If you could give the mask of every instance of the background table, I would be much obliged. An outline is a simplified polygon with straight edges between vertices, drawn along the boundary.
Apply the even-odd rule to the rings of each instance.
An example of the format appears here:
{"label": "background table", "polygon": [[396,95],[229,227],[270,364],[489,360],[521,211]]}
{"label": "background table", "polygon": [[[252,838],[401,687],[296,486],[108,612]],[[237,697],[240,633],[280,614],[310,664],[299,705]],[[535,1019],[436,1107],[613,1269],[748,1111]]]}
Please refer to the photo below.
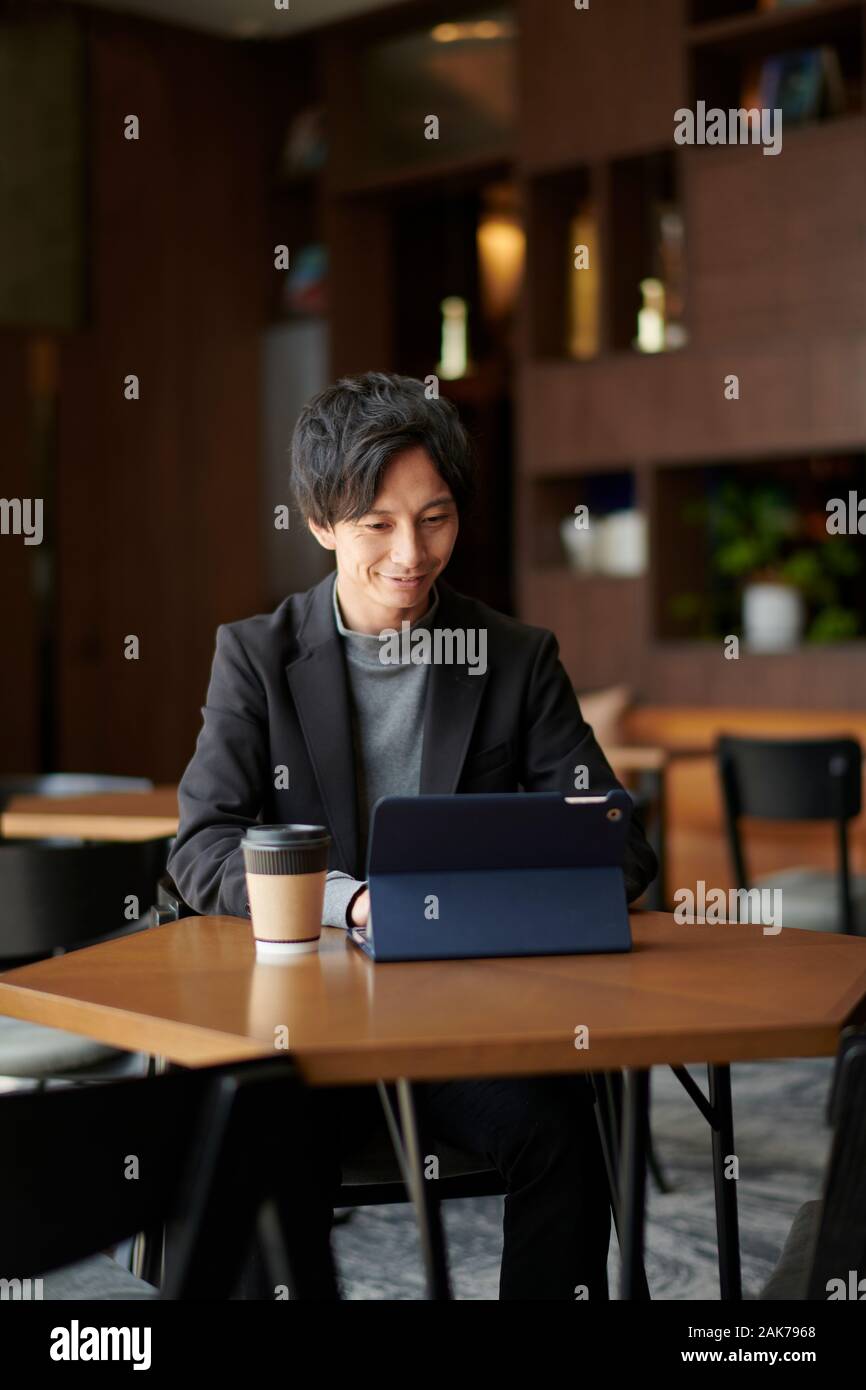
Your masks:
{"label": "background table", "polygon": [[34,795],[20,795],[10,798],[0,818],[0,834],[4,838],[32,838],[69,837],[98,840],[129,841],[175,836],[178,826],[177,786],[163,785],[148,791],[96,793],[72,797],[53,797]]}
{"label": "background table", "polygon": [[[67,836],[95,840],[129,841],[174,836],[178,828],[177,786],[164,785],[145,792],[99,793],[73,797],[50,797],[35,795],[21,795],[12,797],[0,817],[0,837],[17,839]],[[663,748],[646,746],[608,748],[607,755],[618,777],[624,780],[638,776],[638,790],[647,798],[651,810],[649,837],[659,861],[659,874],[647,893],[646,906],[662,910],[665,905],[665,776],[672,757],[682,757],[682,751],[672,754]]]}

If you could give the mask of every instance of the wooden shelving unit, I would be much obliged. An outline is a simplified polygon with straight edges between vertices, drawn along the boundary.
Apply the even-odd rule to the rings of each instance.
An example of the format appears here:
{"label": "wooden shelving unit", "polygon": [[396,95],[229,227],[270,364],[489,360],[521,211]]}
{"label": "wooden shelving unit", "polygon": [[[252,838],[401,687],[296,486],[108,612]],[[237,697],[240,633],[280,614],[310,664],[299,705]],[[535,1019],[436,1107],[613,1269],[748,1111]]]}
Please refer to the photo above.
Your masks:
{"label": "wooden shelving unit", "polygon": [[[864,5],[861,0],[836,0],[763,13],[741,0],[696,0],[690,5],[641,6],[628,0],[582,27],[550,0],[521,0],[521,136],[517,171],[528,202],[528,271],[520,340],[515,549],[519,614],[557,631],[566,668],[580,690],[627,678],[649,702],[853,706],[860,701],[866,667],[866,640],[801,648],[777,657],[744,653],[741,663],[723,661],[719,642],[674,640],[664,617],[666,598],[695,560],[672,515],[686,480],[710,462],[755,471],[784,456],[794,469],[819,454],[858,460],[866,449],[866,409],[862,384],[866,360],[866,123],[864,112]],[[767,158],[758,147],[676,147],[673,113],[698,98],[739,91],[741,64],[772,54],[820,44],[834,45],[852,91],[847,112],[785,130],[782,154]],[[685,321],[689,341],[679,350],[643,355],[628,345],[640,269],[641,166],[662,157],[668,160],[669,182],[685,223]],[[648,516],[651,537],[649,582],[582,575],[550,561],[556,509],[566,515],[584,496],[586,480],[602,471],[634,473],[636,503]],[[572,269],[563,235],[572,194],[589,189],[596,203],[601,236],[602,324],[598,354],[590,361],[569,361],[560,322]],[[546,60],[549,74],[569,69],[571,92],[595,91],[600,119],[589,128],[559,113],[564,128],[550,138],[555,79],[538,81]],[[725,400],[723,381],[733,371],[741,381],[740,400]],[[640,37],[648,60],[638,69],[632,54]],[[603,75],[609,91],[606,104],[597,89]],[[664,45],[667,57],[654,64],[650,57]]]}

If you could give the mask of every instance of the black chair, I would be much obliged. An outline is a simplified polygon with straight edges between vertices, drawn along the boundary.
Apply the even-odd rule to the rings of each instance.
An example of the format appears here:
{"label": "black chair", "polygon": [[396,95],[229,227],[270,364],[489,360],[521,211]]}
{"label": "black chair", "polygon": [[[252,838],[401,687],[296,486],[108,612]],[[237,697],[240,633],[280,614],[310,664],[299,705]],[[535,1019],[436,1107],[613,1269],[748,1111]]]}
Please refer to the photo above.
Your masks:
{"label": "black chair", "polygon": [[[439,1161],[439,1181],[422,1184],[422,1191],[413,1192],[412,1174],[403,1160],[410,1127],[398,1116],[399,1102],[392,1089],[379,1082],[378,1086],[382,1103],[382,1122],[360,1147],[343,1162],[343,1181],[334,1206],[348,1212],[354,1207],[414,1203],[419,1223],[422,1248],[428,1271],[428,1285],[447,1294],[448,1280],[438,1207],[442,1201],[489,1195],[504,1195],[507,1188],[500,1174],[483,1157],[455,1148],[419,1130],[423,1154],[435,1154]],[[620,1238],[618,1203],[618,1164],[620,1117],[622,1110],[622,1076],[592,1073],[596,1115],[607,1174],[615,1230]],[[159,879],[154,915],[159,925],[198,915],[185,901],[168,873]],[[641,1279],[644,1298],[650,1298],[644,1273]],[[417,1117],[412,1115],[410,1125],[417,1125]]]}
{"label": "black chair", "polygon": [[[782,890],[783,926],[866,935],[866,876],[850,874],[848,824],[861,811],[862,751],[857,739],[773,740],[722,735],[717,741],[716,750],[724,803],[729,846],[738,890]],[[795,868],[750,879],[745,860],[740,825],[742,817],[780,821],[821,821],[835,824],[838,859],[836,873],[819,869]]]}
{"label": "black chair", "polygon": [[[0,967],[7,969],[111,937],[131,934],[150,926],[157,881],[165,866],[169,841],[162,839],[124,843],[110,843],[25,840],[0,840]],[[89,1079],[98,1079],[92,1068],[114,1075],[118,1070],[144,1069],[146,1059],[74,1034],[15,1019],[0,1017],[0,1076],[42,1080],[85,1071]]]}
{"label": "black chair", "polygon": [[830,1297],[861,1300],[866,1288],[859,1289],[859,1280],[866,1278],[866,1029],[850,1027],[842,1033],[828,1104],[828,1121],[835,1131],[821,1198],[804,1204],[796,1216],[777,1266],[758,1297],[763,1300],[792,1300],[827,1301]]}
{"label": "black chair", "polygon": [[[93,1088],[10,1095],[0,1100],[5,1135],[0,1150],[0,1267],[6,1279],[22,1281],[17,1292],[33,1296],[33,1279],[44,1280],[36,1296],[59,1299],[100,1298],[227,1299],[233,1294],[251,1238],[261,1229],[271,1280],[296,1298],[332,1296],[336,1289],[331,1258],[305,1248],[302,1209],[292,1210],[293,1195],[303,1191],[291,1148],[271,1143],[273,1115],[296,1112],[297,1133],[303,1133],[308,1095],[288,1058],[276,1058],[223,1067],[182,1070],[147,1079],[127,1080]],[[168,1256],[163,1291],[133,1276],[101,1251],[140,1230],[166,1224]]]}

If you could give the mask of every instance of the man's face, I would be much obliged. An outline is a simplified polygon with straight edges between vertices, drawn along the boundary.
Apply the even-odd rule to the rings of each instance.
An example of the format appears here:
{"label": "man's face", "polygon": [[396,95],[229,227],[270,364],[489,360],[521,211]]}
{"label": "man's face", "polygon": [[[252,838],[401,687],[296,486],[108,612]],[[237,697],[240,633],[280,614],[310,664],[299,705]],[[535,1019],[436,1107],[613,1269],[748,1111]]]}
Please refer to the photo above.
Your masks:
{"label": "man's face", "polygon": [[430,591],[436,576],[444,570],[455,544],[459,524],[456,504],[450,491],[424,448],[419,445],[394,456],[384,472],[370,512],[356,520],[339,522],[323,529],[310,522],[310,529],[324,547],[335,550],[338,570],[338,596],[348,626],[373,632],[421,617],[429,606]]}

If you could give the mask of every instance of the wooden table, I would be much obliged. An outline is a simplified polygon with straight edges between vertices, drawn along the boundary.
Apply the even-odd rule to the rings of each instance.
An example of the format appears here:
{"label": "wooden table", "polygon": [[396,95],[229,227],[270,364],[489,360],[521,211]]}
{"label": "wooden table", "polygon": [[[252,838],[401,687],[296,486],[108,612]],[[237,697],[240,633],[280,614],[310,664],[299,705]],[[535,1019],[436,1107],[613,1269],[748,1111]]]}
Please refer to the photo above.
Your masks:
{"label": "wooden table", "polygon": [[[724,1155],[734,1152],[729,1063],[757,1059],[835,1055],[842,1026],[866,1016],[866,940],[791,930],[765,937],[760,925],[678,925],[668,913],[633,913],[634,950],[627,954],[374,965],[336,929],[324,929],[320,953],[280,965],[257,964],[248,921],[229,917],[195,917],[0,974],[0,1012],[84,1034],[105,1043],[155,1054],[190,1067],[272,1055],[283,1034],[305,1080],[319,1086],[396,1080],[411,1118],[411,1082],[426,1079],[573,1072],[627,1072],[619,1209],[624,1298],[636,1296],[642,1270],[644,1181],[651,1066],[708,1063],[710,1096],[702,1111],[713,1127],[713,1151],[723,1297],[740,1297],[735,1184],[724,1177]],[[582,1024],[589,1028],[589,1049],[575,1048],[575,1032]],[[416,1195],[431,1187],[420,1177]]]}
{"label": "wooden table", "polygon": [[96,793],[72,797],[57,797],[38,795],[20,795],[10,798],[0,818],[0,835],[4,838],[44,838],[60,836],[97,840],[132,841],[175,836],[178,826],[177,786],[163,784],[148,791]]}

